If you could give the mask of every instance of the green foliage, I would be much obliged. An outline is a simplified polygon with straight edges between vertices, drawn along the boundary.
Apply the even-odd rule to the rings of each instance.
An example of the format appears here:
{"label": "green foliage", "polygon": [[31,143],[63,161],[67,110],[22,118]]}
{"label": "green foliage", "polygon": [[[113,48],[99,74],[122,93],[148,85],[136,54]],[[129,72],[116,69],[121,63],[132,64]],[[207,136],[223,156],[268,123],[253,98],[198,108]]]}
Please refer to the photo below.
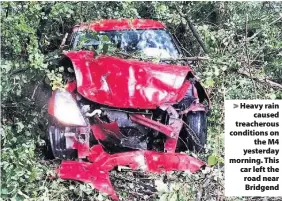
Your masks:
{"label": "green foliage", "polygon": [[217,159],[216,156],[212,155],[211,154],[208,158],[208,165],[212,166],[216,164],[217,163]]}
{"label": "green foliage", "polygon": [[[169,192],[160,193],[160,200],[177,200],[194,199],[202,189],[202,200],[214,200],[223,198],[222,181],[222,169],[224,154],[224,99],[282,99],[282,91],[265,84],[258,82],[238,73],[238,69],[246,69],[252,73],[253,77],[262,78],[267,78],[278,83],[282,83],[282,37],[281,33],[282,21],[278,19],[282,12],[280,2],[166,2],[155,2],[126,1],[122,2],[1,2],[1,57],[1,115],[1,171],[2,175],[1,190],[1,200],[107,200],[103,196],[92,190],[89,185],[57,179],[51,180],[54,175],[53,168],[58,164],[45,161],[43,155],[46,136],[46,107],[38,107],[38,102],[35,102],[34,93],[37,84],[47,77],[53,88],[61,87],[62,79],[59,68],[49,70],[48,66],[56,66],[55,59],[56,52],[65,33],[70,31],[75,24],[106,18],[148,18],[160,20],[166,24],[171,32],[176,35],[186,53],[193,56],[203,56],[204,53],[186,23],[186,18],[191,19],[208,49],[211,60],[205,61],[192,66],[210,94],[213,107],[209,122],[207,153],[204,157],[208,159],[209,165],[215,165],[210,171],[202,174],[208,175],[210,182],[205,188],[205,181],[200,174],[192,175],[177,175],[177,181],[181,183],[173,185]],[[96,51],[100,53],[111,53],[116,50],[108,43],[108,38],[102,38],[102,42]],[[128,200],[128,194],[124,192],[124,200]],[[216,195],[211,189],[219,189]]]}

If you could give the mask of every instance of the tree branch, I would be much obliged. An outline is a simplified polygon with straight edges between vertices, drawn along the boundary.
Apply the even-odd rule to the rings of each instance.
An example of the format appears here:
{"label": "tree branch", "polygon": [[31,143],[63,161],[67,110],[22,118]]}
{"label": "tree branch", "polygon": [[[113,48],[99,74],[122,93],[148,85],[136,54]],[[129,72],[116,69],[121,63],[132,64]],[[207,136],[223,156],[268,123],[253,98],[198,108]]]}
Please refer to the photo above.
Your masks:
{"label": "tree branch", "polygon": [[198,32],[194,26],[192,22],[188,16],[185,16],[179,8],[176,8],[182,18],[185,19],[185,20],[192,32],[194,36],[198,42],[201,47],[204,51],[205,54],[208,54],[208,50],[204,44],[204,43],[201,38]]}
{"label": "tree branch", "polygon": [[199,34],[189,18],[187,16],[186,20],[188,23],[188,25],[192,32],[195,37],[202,48],[206,54],[208,54],[208,50],[204,44],[204,43],[201,38]]}
{"label": "tree branch", "polygon": [[[251,41],[253,39],[265,29],[262,29],[256,33],[249,38],[248,41]],[[282,20],[282,14],[280,14],[279,18],[276,19],[269,24],[268,27],[274,24],[280,20],[281,18]]]}
{"label": "tree branch", "polygon": [[[265,83],[269,85],[274,88],[278,88],[282,90],[282,85],[280,84],[265,78],[259,78],[255,77],[252,79],[254,79],[261,83],[265,84]],[[241,70],[240,68],[237,72],[240,74],[244,75],[248,77],[251,77],[251,74],[245,70],[241,68]]]}

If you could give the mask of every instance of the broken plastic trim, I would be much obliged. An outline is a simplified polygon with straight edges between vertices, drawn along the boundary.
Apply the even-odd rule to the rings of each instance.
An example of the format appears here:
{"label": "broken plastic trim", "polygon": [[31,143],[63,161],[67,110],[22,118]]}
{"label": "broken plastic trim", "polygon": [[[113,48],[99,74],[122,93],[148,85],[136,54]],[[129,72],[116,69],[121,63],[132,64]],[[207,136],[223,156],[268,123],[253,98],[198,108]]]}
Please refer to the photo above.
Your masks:
{"label": "broken plastic trim", "polygon": [[110,155],[104,151],[101,145],[96,145],[91,148],[90,154],[88,158],[91,163],[87,162],[67,161],[63,161],[60,168],[56,170],[60,178],[65,179],[70,179],[90,183],[90,185],[98,190],[111,196],[112,199],[117,200],[119,199],[110,181],[109,172],[115,167],[119,165],[128,166],[132,169],[141,169],[148,172],[152,172],[156,173],[167,172],[175,170],[182,171],[189,171],[193,173],[199,171],[203,167],[207,165],[198,159],[192,157],[185,154],[177,153],[165,153],[145,150],[143,151],[134,151],[114,154]]}

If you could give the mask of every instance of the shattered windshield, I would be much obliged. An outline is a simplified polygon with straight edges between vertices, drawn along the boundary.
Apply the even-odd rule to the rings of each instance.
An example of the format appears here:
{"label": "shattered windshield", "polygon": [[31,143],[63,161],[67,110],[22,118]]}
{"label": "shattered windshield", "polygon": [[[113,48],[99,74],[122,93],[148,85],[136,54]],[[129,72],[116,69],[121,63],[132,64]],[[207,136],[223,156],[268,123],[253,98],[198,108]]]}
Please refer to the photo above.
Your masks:
{"label": "shattered windshield", "polygon": [[138,52],[142,55],[147,57],[162,58],[179,58],[180,56],[178,50],[175,45],[171,37],[166,30],[127,30],[123,31],[112,31],[100,32],[96,33],[95,37],[89,32],[80,32],[74,43],[74,49],[82,38],[88,38],[87,42],[83,42],[83,46],[89,46],[98,45],[99,41],[97,39],[97,35],[99,39],[100,38],[106,36],[116,47],[120,49],[124,52],[130,54]]}

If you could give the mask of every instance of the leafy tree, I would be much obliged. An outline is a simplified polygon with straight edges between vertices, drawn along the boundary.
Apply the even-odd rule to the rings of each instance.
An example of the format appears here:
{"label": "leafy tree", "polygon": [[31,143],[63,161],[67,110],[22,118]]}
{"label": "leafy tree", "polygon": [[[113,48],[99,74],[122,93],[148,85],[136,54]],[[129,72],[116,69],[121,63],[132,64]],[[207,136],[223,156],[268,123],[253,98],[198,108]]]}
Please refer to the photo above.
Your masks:
{"label": "leafy tree", "polygon": [[[166,24],[170,32],[176,36],[187,56],[209,56],[210,60],[204,61],[192,66],[210,94],[213,107],[209,122],[209,135],[208,154],[210,163],[217,164],[211,171],[205,173],[210,178],[209,185],[204,187],[205,183],[202,175],[177,175],[178,182],[183,182],[173,187],[171,193],[159,193],[162,200],[185,200],[187,197],[193,199],[201,189],[201,200],[212,200],[219,197],[223,198],[222,182],[224,149],[223,138],[224,123],[223,114],[224,99],[251,99],[255,98],[266,99],[281,99],[282,67],[282,36],[281,32],[282,22],[282,6],[280,2],[172,2],[168,1],[154,2],[127,1],[122,2],[1,2],[1,97],[1,171],[2,175],[1,190],[1,200],[71,200],[75,199],[96,200],[107,199],[91,189],[88,185],[70,181],[52,180],[53,173],[53,167],[57,164],[53,161],[45,161],[43,156],[46,137],[46,101],[48,97],[44,90],[43,80],[49,79],[53,84],[63,79],[58,75],[59,69],[51,71],[48,67],[54,65],[52,58],[56,57],[58,48],[65,33],[70,31],[75,24],[101,19],[116,18],[149,18],[159,20]],[[134,199],[123,193],[126,201]],[[211,189],[213,188],[219,189],[216,196]],[[266,80],[274,82],[278,85],[272,84]],[[197,32],[191,31],[192,26]],[[194,37],[196,32],[199,38]],[[200,38],[203,44],[198,43]]]}

